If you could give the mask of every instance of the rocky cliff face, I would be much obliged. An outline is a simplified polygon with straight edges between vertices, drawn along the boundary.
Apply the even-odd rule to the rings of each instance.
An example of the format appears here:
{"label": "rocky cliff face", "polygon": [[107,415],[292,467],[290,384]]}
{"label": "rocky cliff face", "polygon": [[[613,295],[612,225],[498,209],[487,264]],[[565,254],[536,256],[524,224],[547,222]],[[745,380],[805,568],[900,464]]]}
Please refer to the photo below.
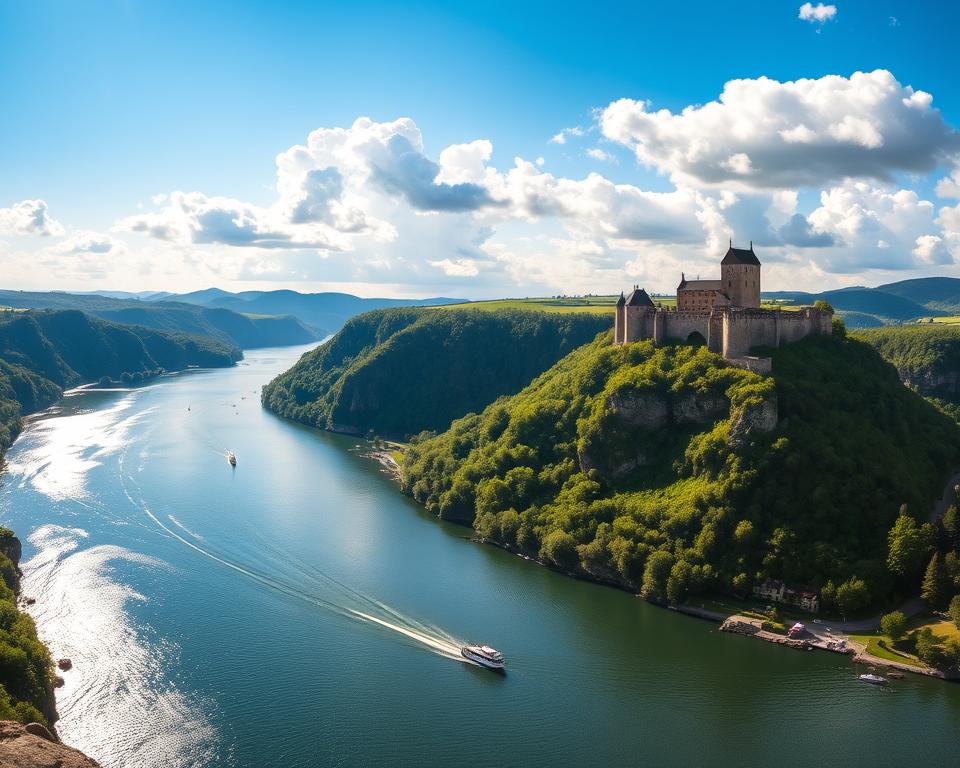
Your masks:
{"label": "rocky cliff face", "polygon": [[750,443],[753,435],[773,431],[779,422],[776,398],[767,399],[731,412],[729,400],[720,395],[691,393],[675,397],[653,392],[625,391],[611,395],[604,404],[613,414],[609,432],[599,441],[593,441],[590,448],[581,448],[578,452],[579,466],[584,473],[595,469],[608,479],[615,481],[625,478],[637,469],[655,464],[658,458],[658,447],[662,442],[656,433],[665,430],[688,430],[692,427],[709,427],[723,419],[730,419],[730,443],[735,449]]}
{"label": "rocky cliff face", "polygon": [[747,445],[755,434],[772,432],[776,427],[778,420],[778,412],[776,398],[764,400],[757,404],[746,407],[731,415],[730,432],[730,444],[737,448]]}
{"label": "rocky cliff face", "polygon": [[49,731],[37,723],[25,725],[10,721],[0,721],[0,768],[98,768],[99,764],[76,750],[57,742]]}
{"label": "rocky cliff face", "polygon": [[8,558],[13,564],[16,570],[16,580],[15,584],[11,585],[15,592],[19,592],[19,579],[22,574],[19,567],[19,563],[22,553],[22,546],[19,538],[14,535],[8,535],[6,536],[0,536],[0,552]]}
{"label": "rocky cliff face", "polygon": [[956,371],[935,372],[931,371],[916,371],[904,368],[898,368],[898,372],[903,383],[923,396],[945,397],[954,400],[960,393],[960,372]]}

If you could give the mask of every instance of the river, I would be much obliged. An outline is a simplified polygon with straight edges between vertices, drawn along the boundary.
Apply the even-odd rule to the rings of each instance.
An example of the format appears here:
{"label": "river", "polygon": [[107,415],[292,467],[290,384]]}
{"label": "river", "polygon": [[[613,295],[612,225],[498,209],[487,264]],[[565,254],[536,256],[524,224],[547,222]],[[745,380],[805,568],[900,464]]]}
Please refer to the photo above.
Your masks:
{"label": "river", "polygon": [[[371,462],[353,450],[359,442],[287,422],[260,408],[259,387],[293,364],[304,348],[252,350],[238,367],[170,375],[137,390],[77,392],[30,424],[11,449],[0,495],[0,519],[24,540],[24,594],[38,601],[30,608],[53,655],[74,661],[58,694],[60,736],[108,766],[396,766],[867,765],[948,764],[956,759],[960,733],[960,685],[913,677],[880,689],[856,682],[857,669],[844,656],[793,651],[717,631],[716,625],[653,607],[624,592],[567,578],[469,538],[470,530],[434,521]],[[490,643],[505,652],[510,673],[502,676],[459,661],[456,644],[468,640]],[[228,448],[238,455],[235,470],[224,457]]]}

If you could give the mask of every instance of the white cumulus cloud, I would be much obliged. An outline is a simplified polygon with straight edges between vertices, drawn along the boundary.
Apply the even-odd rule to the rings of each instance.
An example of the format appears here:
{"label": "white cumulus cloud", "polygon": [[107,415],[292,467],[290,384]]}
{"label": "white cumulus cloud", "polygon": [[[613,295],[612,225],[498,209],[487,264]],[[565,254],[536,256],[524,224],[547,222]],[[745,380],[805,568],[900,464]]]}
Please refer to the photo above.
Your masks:
{"label": "white cumulus cloud", "polygon": [[109,235],[92,231],[81,230],[72,233],[61,241],[51,248],[51,252],[63,254],[86,254],[101,255],[122,253],[125,247],[123,242]]}
{"label": "white cumulus cloud", "polygon": [[[960,153],[960,134],[945,122],[928,94],[903,85],[887,70],[782,82],[765,77],[728,81],[717,101],[688,106],[676,113],[666,109],[655,110],[649,102],[623,99],[614,102],[601,112],[600,123],[604,136],[632,148],[640,162],[670,176],[676,184],[779,188],[824,185],[852,177],[892,181],[898,173],[927,173]],[[742,155],[749,159],[751,171],[745,175]]]}
{"label": "white cumulus cloud", "polygon": [[800,7],[798,18],[807,22],[822,24],[836,17],[837,13],[837,6],[830,4],[825,5],[822,1],[815,6],[810,2],[806,2]]}
{"label": "white cumulus cloud", "polygon": [[61,224],[50,216],[45,200],[31,199],[18,202],[7,208],[0,208],[0,234],[51,236],[63,235],[64,229]]}

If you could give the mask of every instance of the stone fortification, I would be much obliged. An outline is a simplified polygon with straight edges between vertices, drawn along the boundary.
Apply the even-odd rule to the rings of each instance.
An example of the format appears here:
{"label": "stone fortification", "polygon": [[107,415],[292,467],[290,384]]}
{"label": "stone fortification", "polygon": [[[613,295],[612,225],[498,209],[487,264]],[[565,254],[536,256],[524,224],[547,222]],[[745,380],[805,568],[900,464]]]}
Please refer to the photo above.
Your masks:
{"label": "stone fortification", "polygon": [[[813,335],[829,335],[832,331],[832,310],[810,307],[794,311],[760,308],[760,264],[751,244],[750,250],[730,247],[721,264],[722,279],[689,281],[683,278],[678,289],[677,309],[656,305],[644,290],[636,286],[628,297],[621,295],[616,308],[614,335],[615,343],[622,344],[651,338],[657,344],[671,341],[705,343],[709,349],[729,359],[745,359],[753,347],[777,347]],[[744,367],[764,366],[758,362]]]}

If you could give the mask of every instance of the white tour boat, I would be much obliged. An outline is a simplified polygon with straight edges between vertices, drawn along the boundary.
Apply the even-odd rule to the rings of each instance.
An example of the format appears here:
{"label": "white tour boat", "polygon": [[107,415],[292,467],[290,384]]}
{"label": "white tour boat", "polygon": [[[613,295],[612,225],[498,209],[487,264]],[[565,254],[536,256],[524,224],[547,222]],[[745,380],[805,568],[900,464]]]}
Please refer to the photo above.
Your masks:
{"label": "white tour boat", "polygon": [[466,645],[461,648],[461,655],[467,659],[487,668],[497,670],[504,670],[505,666],[503,656],[500,652],[490,646],[482,645]]}
{"label": "white tour boat", "polygon": [[888,681],[883,677],[878,675],[870,674],[862,674],[857,678],[861,681],[867,682],[871,684],[878,685],[886,685]]}
{"label": "white tour boat", "polygon": [[228,461],[232,467],[236,467],[237,461],[235,453],[232,451],[227,451],[226,454]]}

